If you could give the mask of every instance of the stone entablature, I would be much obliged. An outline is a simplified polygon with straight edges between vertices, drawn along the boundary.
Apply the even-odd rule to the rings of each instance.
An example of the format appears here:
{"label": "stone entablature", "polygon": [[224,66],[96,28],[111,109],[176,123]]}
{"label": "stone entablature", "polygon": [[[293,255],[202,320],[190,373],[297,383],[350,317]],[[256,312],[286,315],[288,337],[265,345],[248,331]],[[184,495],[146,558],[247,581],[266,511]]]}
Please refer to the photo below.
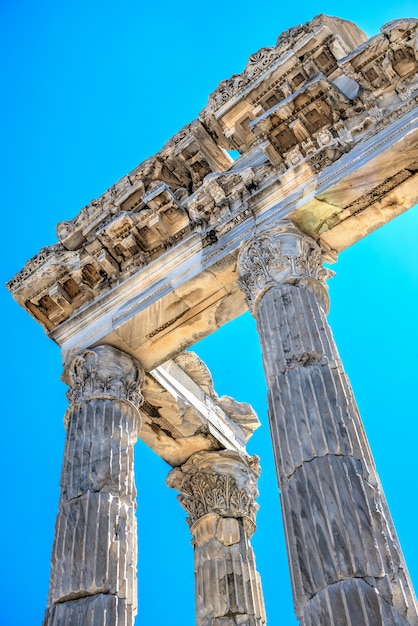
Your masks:
{"label": "stone entablature", "polygon": [[[243,73],[222,82],[218,88],[210,97],[208,105],[200,115],[219,137],[224,147],[237,149],[241,152],[247,151],[260,137],[260,132],[254,132],[254,121],[264,116],[265,112],[280,109],[289,111],[289,99],[304,93],[307,85],[314,79],[322,76],[330,82],[341,80],[343,74],[338,62],[367,40],[366,36],[356,25],[341,19],[320,15],[306,24],[297,26],[281,34],[275,46],[264,48],[250,56],[248,63]],[[283,147],[295,138],[291,129],[286,128],[281,131]],[[309,107],[312,113],[310,122],[304,121],[309,126],[318,124],[323,115],[319,114],[319,118],[312,119],[313,112],[318,109],[314,105]],[[355,90],[353,84],[349,84],[351,91]]]}
{"label": "stone entablature", "polygon": [[173,467],[180,465],[197,451],[217,451],[225,449],[237,454],[246,454],[246,443],[260,423],[256,414],[250,405],[244,402],[239,402],[228,396],[218,396],[214,389],[211,376],[205,364],[193,352],[185,352],[146,374],[143,389],[144,400],[140,409],[143,424],[137,436],[148,445],[162,458]]}
{"label": "stone entablature", "polygon": [[[154,156],[150,157],[72,219],[58,225],[59,243],[42,249],[7,285],[15,298],[67,352],[76,346],[87,346],[104,339],[137,357],[149,370],[244,311],[246,306],[236,287],[236,257],[240,242],[250,236],[255,227],[287,216],[332,256],[418,202],[418,123],[416,117],[418,82],[417,19],[405,19],[392,22],[370,41],[354,24],[335,18],[320,16],[281,35],[275,47],[265,48],[252,55],[243,73],[221,83],[198,118],[182,129]],[[101,320],[93,333],[85,337],[87,319]],[[238,149],[242,154],[234,163],[225,149]],[[152,360],[148,361],[149,345],[157,346]],[[141,335],[134,349],[131,335]],[[205,324],[200,321],[203,310],[207,312]]]}
{"label": "stone entablature", "polygon": [[326,158],[314,157],[317,152],[323,152],[326,147],[335,149],[328,159],[335,160],[354,143],[370,132],[370,124],[387,123],[388,114],[399,107],[400,101],[407,101],[418,87],[417,78],[418,57],[416,43],[417,19],[398,20],[383,27],[381,33],[367,41],[364,34],[355,25],[337,18],[318,16],[308,23],[281,34],[275,47],[265,48],[252,55],[243,73],[223,82],[210,97],[209,103],[200,116],[219,138],[222,146],[246,152],[256,143],[265,140],[263,148],[271,162],[288,169],[308,158],[317,170],[327,165]]}
{"label": "stone entablature", "polygon": [[[94,235],[102,232],[103,226],[114,222],[114,214],[141,214],[141,218],[136,224],[141,232],[137,233],[140,240],[142,234],[146,246],[147,228],[151,228],[155,219],[155,212],[161,215],[162,220],[167,222],[165,235],[169,237],[176,233],[176,226],[172,225],[170,230],[167,213],[181,206],[182,201],[201,185],[203,180],[209,173],[227,170],[233,163],[232,159],[213,139],[199,120],[194,120],[173,136],[157,154],[149,158],[115,184],[99,198],[88,205],[72,220],[60,223],[57,227],[58,238],[68,250],[77,249]],[[124,228],[119,231],[123,235]]]}
{"label": "stone entablature", "polygon": [[[298,71],[307,71],[309,76],[321,72],[328,75],[337,70],[336,60],[344,57],[367,40],[366,34],[353,23],[334,17],[319,15],[306,24],[295,26],[280,34],[275,45],[260,49],[249,57],[247,65],[242,73],[233,75],[230,79],[221,82],[217,89],[209,97],[208,104],[202,112],[202,118],[214,114],[218,119],[236,106],[242,95],[253,106],[262,104],[263,110],[273,107],[280,99],[280,93],[276,93],[279,84],[290,83],[286,91],[288,96],[292,84],[294,89],[300,86]],[[264,84],[265,75],[272,75],[275,82],[269,85]]]}

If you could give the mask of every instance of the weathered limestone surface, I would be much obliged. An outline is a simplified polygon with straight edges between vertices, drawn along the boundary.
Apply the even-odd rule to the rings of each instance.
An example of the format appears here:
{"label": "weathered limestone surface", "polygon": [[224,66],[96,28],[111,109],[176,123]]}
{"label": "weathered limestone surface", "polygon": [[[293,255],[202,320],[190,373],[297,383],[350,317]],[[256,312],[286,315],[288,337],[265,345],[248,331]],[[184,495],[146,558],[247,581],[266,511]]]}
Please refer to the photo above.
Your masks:
{"label": "weathered limestone surface", "polygon": [[132,606],[128,605],[126,601],[110,594],[103,594],[103,593],[73,601],[69,601],[52,605],[47,611],[43,625],[64,626],[80,625],[85,626],[133,626]]}
{"label": "weathered limestone surface", "polygon": [[[237,287],[236,260],[239,244],[250,237],[256,227],[272,225],[287,215],[329,253],[329,258],[417,203],[418,141],[418,76],[417,19],[399,19],[384,26],[379,34],[369,40],[355,25],[343,20],[320,15],[309,22],[281,34],[276,44],[252,54],[243,72],[221,83],[197,119],[183,128],[155,155],[145,161],[70,220],[58,225],[59,242],[40,251],[8,284],[13,295],[63,349],[63,353],[105,342],[137,357],[148,372],[246,310],[245,300]],[[241,156],[234,162],[225,150],[237,149]]]}
{"label": "weathered limestone surface", "polygon": [[[259,626],[265,622],[261,593],[249,538],[253,530],[256,468],[246,455],[245,442],[258,423],[252,409],[229,398],[218,398],[201,367],[180,352],[249,308],[257,315],[269,392],[271,426],[278,471],[296,610],[304,626],[416,625],[418,620],[410,583],[356,406],[326,321],[327,295],[321,257],[332,262],[338,253],[418,202],[418,19],[400,19],[386,25],[371,40],[349,21],[319,15],[308,23],[285,31],[275,45],[252,54],[243,72],[220,84],[199,116],[170,139],[164,147],[80,211],[75,218],[57,225],[58,243],[44,248],[7,284],[13,296],[61,347],[71,388],[61,496],[52,561],[51,586],[45,626],[76,624],[131,625],[136,605],[136,544],[133,446],[142,416],[142,439],[175,468],[169,480],[189,513],[195,550],[199,626]],[[237,150],[240,155],[234,162],[226,150]],[[289,224],[278,225],[288,217],[304,234]]]}
{"label": "weathered limestone surface", "polygon": [[195,562],[196,613],[198,626],[263,626],[266,622],[260,578],[256,566],[250,539],[255,529],[255,515],[258,507],[255,502],[258,493],[256,484],[259,473],[258,457],[250,458],[231,451],[199,452],[191,456],[187,463],[171,471],[167,480],[168,485],[180,492],[179,501],[189,514],[188,521],[193,539]]}
{"label": "weathered limestone surface", "polygon": [[[71,404],[66,415],[67,438],[61,480],[61,494],[51,566],[50,592],[44,626],[56,626],[74,624],[121,626],[132,626],[136,608],[136,570],[137,548],[133,462],[133,446],[138,434],[174,466],[183,463],[197,450],[224,450],[207,454],[206,471],[213,464],[213,473],[226,448],[231,450],[231,457],[226,457],[224,463],[234,466],[245,452],[245,442],[259,423],[256,415],[250,406],[227,397],[219,398],[214,390],[210,373],[197,356],[192,353],[182,354],[146,376],[139,365],[129,356],[110,346],[98,346],[69,358],[64,377],[70,388],[68,395]],[[247,594],[247,587],[256,584],[257,594],[261,593],[257,573],[254,584],[252,568],[253,556],[251,551],[243,565],[238,558],[246,541],[236,522],[223,521],[223,532],[238,532],[238,542],[226,560],[229,575],[246,576],[241,592]],[[254,480],[247,491],[256,498],[255,478],[258,472],[242,461],[241,465]],[[216,567],[217,559],[209,550],[206,555],[208,569]],[[253,500],[246,510],[249,516],[256,508]],[[214,589],[206,589],[206,604],[210,604],[208,594]],[[228,492],[229,500],[239,491]],[[243,601],[237,600],[240,609]]]}
{"label": "weathered limestone surface", "polygon": [[304,235],[287,220],[271,231],[257,233],[243,247],[239,257],[240,285],[246,293],[248,304],[256,316],[263,354],[263,362],[269,390],[269,416],[279,483],[296,612],[302,624],[323,626],[417,624],[418,618],[412,587],[374,466],[373,460],[351,390],[326,320],[328,301],[325,281],[331,272],[322,266],[320,249],[313,240]]}
{"label": "weathered limestone surface", "polygon": [[258,418],[251,406],[243,402],[238,402],[227,396],[218,397],[213,387],[211,375],[202,361],[193,352],[185,352],[148,373],[143,388],[144,401],[141,406],[142,426],[139,437],[172,466],[182,465],[193,453],[202,450],[212,450],[229,449],[246,454],[245,444],[259,424]]}
{"label": "weathered limestone surface", "polygon": [[61,494],[51,564],[50,591],[44,625],[78,624],[129,626],[133,624],[137,604],[136,571],[137,539],[135,511],[136,505],[133,466],[133,447],[140,425],[139,406],[143,400],[140,389],[143,376],[142,368],[129,356],[110,346],[99,346],[93,349],[80,352],[71,359],[63,376],[70,387],[68,397],[71,403],[66,416],[67,437],[61,479]]}

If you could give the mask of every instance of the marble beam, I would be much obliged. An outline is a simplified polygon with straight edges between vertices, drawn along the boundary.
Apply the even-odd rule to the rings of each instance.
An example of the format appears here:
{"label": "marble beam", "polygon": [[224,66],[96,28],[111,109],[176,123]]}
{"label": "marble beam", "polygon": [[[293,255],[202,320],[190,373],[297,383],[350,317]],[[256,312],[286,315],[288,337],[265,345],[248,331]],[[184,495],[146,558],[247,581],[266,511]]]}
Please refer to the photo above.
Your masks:
{"label": "marble beam", "polygon": [[270,231],[256,233],[242,248],[238,259],[239,283],[257,320],[269,397],[269,417],[279,484],[296,613],[303,626],[368,626],[417,624],[418,618],[413,590],[353,395],[326,318],[328,303],[326,280],[332,272],[322,266],[320,249],[314,241],[300,232],[286,219]]}
{"label": "marble beam", "polygon": [[263,626],[266,622],[260,578],[255,566],[255,559],[250,540],[255,529],[256,499],[258,494],[256,484],[259,473],[258,457],[250,458],[229,449],[217,452],[197,452],[182,466],[171,471],[167,480],[168,485],[180,492],[179,501],[189,515],[187,519],[193,539],[195,571],[196,613],[197,626]]}
{"label": "marble beam", "polygon": [[139,407],[142,401],[140,388],[143,380],[142,368],[133,358],[107,344],[77,353],[69,358],[64,373],[64,380],[70,387],[67,394],[70,404],[65,420],[67,432],[61,480],[61,491],[51,563],[50,590],[43,626],[132,626],[137,606],[136,572],[137,544],[135,488],[133,466],[133,448],[140,425]]}

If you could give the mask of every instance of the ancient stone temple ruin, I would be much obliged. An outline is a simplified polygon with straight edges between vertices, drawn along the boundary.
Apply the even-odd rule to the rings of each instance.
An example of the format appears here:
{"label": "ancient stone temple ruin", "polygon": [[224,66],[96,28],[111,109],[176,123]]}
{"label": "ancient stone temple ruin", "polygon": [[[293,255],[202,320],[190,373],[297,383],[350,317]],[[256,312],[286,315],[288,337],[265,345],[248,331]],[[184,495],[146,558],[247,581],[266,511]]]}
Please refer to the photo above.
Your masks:
{"label": "ancient stone temple ruin", "polygon": [[197,626],[261,626],[266,623],[261,582],[250,540],[256,528],[259,460],[247,454],[246,443],[259,422],[250,405],[216,395],[204,364],[186,349],[247,309],[256,317],[268,389],[269,413],[296,615],[303,626],[405,626],[418,624],[414,593],[357,408],[326,318],[328,309],[327,280],[332,273],[323,263],[336,261],[338,253],[418,202],[418,19],[401,19],[387,24],[370,40],[351,22],[321,15],[280,35],[275,45],[252,54],[243,72],[221,83],[202,112],[152,156],[68,221],[58,224],[58,243],[42,249],[8,284],[10,292],[62,349],[69,404],[65,419],[67,436],[61,479],[61,492],[51,564],[50,590],[44,625],[131,626],[137,611],[136,571],[137,541],[135,512],[134,445],[138,436],[173,467],[166,480],[187,512],[194,549]]}

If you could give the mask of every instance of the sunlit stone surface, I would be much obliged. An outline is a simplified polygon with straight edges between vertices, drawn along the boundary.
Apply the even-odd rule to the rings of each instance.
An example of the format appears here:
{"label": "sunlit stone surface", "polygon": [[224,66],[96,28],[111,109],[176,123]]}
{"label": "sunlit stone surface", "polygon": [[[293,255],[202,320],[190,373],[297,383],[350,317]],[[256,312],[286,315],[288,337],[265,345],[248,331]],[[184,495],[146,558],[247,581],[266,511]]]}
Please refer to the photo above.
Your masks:
{"label": "sunlit stone surface", "polygon": [[129,356],[110,346],[102,345],[90,350],[83,350],[71,359],[64,375],[70,387],[68,397],[71,403],[66,416],[67,435],[61,479],[61,492],[51,564],[49,605],[44,622],[45,626],[69,623],[108,624],[108,614],[117,616],[117,624],[132,625],[137,605],[136,572],[137,538],[135,511],[136,505],[133,466],[133,447],[141,422],[139,407],[143,399],[140,389],[143,378],[141,367]]}
{"label": "sunlit stone surface", "polygon": [[332,273],[322,266],[320,248],[288,221],[282,221],[272,230],[258,233],[242,248],[239,258],[240,283],[256,318],[262,348],[264,368],[269,390],[269,417],[281,497],[296,612],[302,624],[329,626],[337,624],[415,624],[417,615],[412,586],[381,488],[354,398],[326,320],[328,298],[325,279]]}
{"label": "sunlit stone surface", "polygon": [[251,458],[224,450],[219,452],[197,452],[180,468],[173,469],[168,476],[168,485],[180,492],[179,501],[189,514],[188,521],[193,539],[195,558],[196,612],[197,626],[213,626],[246,624],[250,626],[261,626],[266,623],[264,606],[259,575],[257,571],[250,539],[255,529],[256,504],[255,499],[258,494],[256,483],[259,473],[258,458]]}
{"label": "sunlit stone surface", "polygon": [[[352,395],[326,321],[327,299],[323,261],[333,262],[338,253],[418,202],[418,20],[396,19],[370,39],[351,22],[321,15],[280,35],[276,44],[250,56],[243,72],[221,82],[196,120],[185,126],[157,152],[70,219],[57,225],[58,242],[42,249],[7,285],[13,296],[61,347],[70,391],[61,497],[52,562],[50,595],[45,624],[131,625],[136,605],[135,492],[133,482],[133,443],[138,435],[175,469],[169,480],[184,504],[192,476],[200,476],[204,465],[203,493],[209,498],[211,481],[237,480],[238,468],[247,467],[250,501],[254,502],[256,473],[244,446],[259,422],[250,406],[216,396],[206,367],[183,350],[251,307],[258,320],[270,399],[270,413],[297,615],[304,625],[416,625],[418,620],[409,580]],[[212,507],[190,527],[195,541],[197,617],[200,626],[250,626],[264,623],[263,603],[249,539],[255,518],[239,507]],[[226,590],[249,590],[243,601],[227,596]],[[234,162],[227,151],[240,153]]]}

